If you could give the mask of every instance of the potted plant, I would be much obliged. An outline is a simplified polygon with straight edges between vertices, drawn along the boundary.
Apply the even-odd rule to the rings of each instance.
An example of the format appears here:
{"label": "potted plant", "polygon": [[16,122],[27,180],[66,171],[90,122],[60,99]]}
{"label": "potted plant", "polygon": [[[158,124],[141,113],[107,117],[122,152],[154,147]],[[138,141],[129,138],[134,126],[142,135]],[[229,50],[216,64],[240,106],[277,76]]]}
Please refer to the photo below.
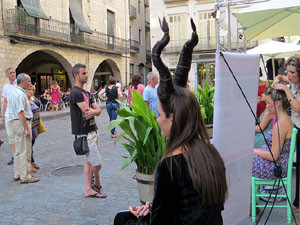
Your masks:
{"label": "potted plant", "polygon": [[127,142],[122,144],[128,152],[130,156],[123,156],[125,160],[122,166],[123,169],[135,161],[137,167],[136,176],[138,184],[140,201],[144,202],[148,201],[152,202],[153,196],[154,173],[157,166],[164,154],[166,143],[166,138],[161,135],[160,127],[157,122],[155,113],[150,111],[149,107],[145,103],[143,98],[135,89],[133,92],[133,104],[129,107],[119,101],[117,102],[123,107],[116,112],[122,119],[111,121],[108,127],[108,130],[119,126],[124,131],[116,140],[117,143],[121,138]]}
{"label": "potted plant", "polygon": [[213,100],[214,96],[214,87],[211,87],[207,81],[205,81],[205,86],[203,89],[199,84],[197,88],[197,93],[194,93],[200,105],[202,117],[206,126],[210,137],[212,137],[213,124],[214,104]]}

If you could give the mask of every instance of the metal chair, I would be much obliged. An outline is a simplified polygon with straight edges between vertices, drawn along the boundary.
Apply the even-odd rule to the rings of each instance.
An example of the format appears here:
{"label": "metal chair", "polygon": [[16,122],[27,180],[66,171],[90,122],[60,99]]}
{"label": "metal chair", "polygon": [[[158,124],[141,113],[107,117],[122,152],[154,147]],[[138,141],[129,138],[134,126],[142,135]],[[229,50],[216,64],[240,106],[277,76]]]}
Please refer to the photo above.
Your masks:
{"label": "metal chair", "polygon": [[64,95],[59,103],[60,103],[61,110],[62,109],[66,111],[69,109],[69,104],[70,106],[69,99],[69,95]]}
{"label": "metal chair", "polygon": [[[287,218],[288,224],[291,224],[292,216],[291,218],[292,211],[288,201],[288,198],[291,204],[291,196],[292,174],[293,160],[295,148],[297,129],[293,128],[291,140],[291,144],[290,149],[288,166],[287,177],[282,178],[282,183],[280,180],[280,185],[282,188],[283,184],[284,184],[286,188],[286,195],[282,194],[278,194],[277,197],[282,197],[287,199],[285,204],[275,205],[274,203],[274,207],[278,208],[279,207],[287,208]],[[265,207],[265,205],[259,205],[259,197],[269,197],[270,195],[271,194],[265,193],[259,193],[259,188],[261,185],[264,186],[277,186],[279,181],[279,180],[277,181],[275,185],[274,184],[275,180],[268,180],[257,178],[252,176],[252,222],[255,223],[256,221],[256,208],[259,207]],[[272,207],[272,203],[268,203],[267,207]],[[272,194],[271,197],[275,197],[276,193]]]}
{"label": "metal chair", "polygon": [[40,96],[40,100],[41,104],[40,109],[41,107],[41,111],[47,111],[48,106],[50,102],[50,101],[42,96]]}

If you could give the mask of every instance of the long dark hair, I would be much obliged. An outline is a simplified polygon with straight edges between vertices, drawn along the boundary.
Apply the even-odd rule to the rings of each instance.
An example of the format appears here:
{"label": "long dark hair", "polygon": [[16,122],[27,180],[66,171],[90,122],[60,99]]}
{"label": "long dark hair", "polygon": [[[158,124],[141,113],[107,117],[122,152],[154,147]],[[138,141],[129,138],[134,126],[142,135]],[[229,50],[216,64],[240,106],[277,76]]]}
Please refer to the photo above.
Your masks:
{"label": "long dark hair", "polygon": [[173,151],[179,148],[183,148],[183,154],[186,160],[194,188],[201,194],[202,203],[205,205],[222,204],[224,203],[227,196],[227,186],[225,170],[225,165],[219,153],[211,143],[201,115],[200,107],[195,96],[190,91],[183,88],[177,87],[170,98],[169,104],[160,103],[164,112],[169,111],[173,116],[173,121],[165,153],[166,157],[172,155]]}
{"label": "long dark hair", "polygon": [[[191,40],[186,42],[182,50],[179,61],[174,80],[172,82],[172,77],[168,68],[162,61],[160,56],[162,51],[169,42],[169,29],[167,21],[164,17],[162,22],[160,20],[160,26],[164,34],[161,40],[156,43],[152,49],[152,60],[160,75],[160,83],[157,92],[162,109],[168,118],[173,115],[172,125],[169,138],[167,143],[165,155],[169,160],[169,166],[172,167],[172,155],[175,150],[179,148],[183,148],[183,155],[186,160],[194,188],[200,193],[203,206],[204,205],[223,204],[227,196],[227,186],[224,162],[216,149],[211,143],[201,115],[200,106],[192,92],[185,89],[188,78],[188,73],[190,69],[193,48],[198,44],[198,37],[196,31],[196,26],[191,18],[191,24],[193,31]],[[172,177],[172,168],[169,169]]]}

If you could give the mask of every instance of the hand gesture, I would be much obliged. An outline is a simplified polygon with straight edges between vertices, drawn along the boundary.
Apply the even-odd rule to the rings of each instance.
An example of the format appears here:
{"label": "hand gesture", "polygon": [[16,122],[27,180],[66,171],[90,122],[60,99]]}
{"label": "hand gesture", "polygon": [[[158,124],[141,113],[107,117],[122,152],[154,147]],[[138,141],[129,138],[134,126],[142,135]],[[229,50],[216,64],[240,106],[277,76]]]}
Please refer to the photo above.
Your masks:
{"label": "hand gesture", "polygon": [[142,216],[146,216],[150,211],[150,208],[151,206],[150,202],[146,202],[146,204],[142,206],[136,207],[138,206],[129,206],[129,210],[132,214],[138,218]]}
{"label": "hand gesture", "polygon": [[290,88],[286,85],[278,83],[273,83],[272,85],[272,89],[273,88],[277,90],[281,90],[286,91],[284,90],[288,89]]}
{"label": "hand gesture", "polygon": [[92,119],[90,118],[94,117],[94,112],[95,110],[91,108],[86,108],[84,113],[85,113],[86,120],[87,119]]}

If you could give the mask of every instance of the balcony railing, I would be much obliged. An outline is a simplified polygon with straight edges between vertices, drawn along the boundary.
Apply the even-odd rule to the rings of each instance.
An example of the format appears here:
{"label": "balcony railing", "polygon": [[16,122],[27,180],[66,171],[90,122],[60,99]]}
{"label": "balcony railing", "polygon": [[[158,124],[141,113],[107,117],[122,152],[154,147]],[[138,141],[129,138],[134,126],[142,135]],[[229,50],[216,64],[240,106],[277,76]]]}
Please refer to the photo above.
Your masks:
{"label": "balcony railing", "polygon": [[[194,50],[203,51],[216,50],[216,37],[211,37],[209,38],[199,38],[199,41],[197,45],[194,49]],[[171,40],[165,49],[165,52],[180,52],[184,44],[187,40],[186,39],[184,40]],[[227,47],[227,36],[221,36],[220,39],[220,46],[226,49]],[[236,41],[237,40],[232,40],[231,43],[231,49],[236,51],[237,47],[241,48],[245,47],[241,43],[238,47]],[[246,43],[246,47],[247,49],[255,47],[258,45],[258,41],[250,41]]]}
{"label": "balcony railing", "polygon": [[140,46],[139,42],[134,40],[130,39],[130,50],[132,50],[134,52],[138,53],[139,51],[139,46]]}
{"label": "balcony railing", "polygon": [[145,22],[145,29],[146,31],[150,31],[150,22],[146,21]]}
{"label": "balcony railing", "polygon": [[150,50],[146,50],[146,60],[151,60],[151,51]]}
{"label": "balcony railing", "polygon": [[130,5],[129,11],[129,15],[130,19],[136,19],[137,17],[137,10],[134,6]]}
{"label": "balcony railing", "polygon": [[117,51],[123,53],[129,51],[129,42],[124,39],[103,33],[95,31],[91,34],[81,32],[77,26],[64,22],[52,19],[46,20],[41,19],[37,19],[28,15],[25,11],[20,14],[19,10],[15,9],[9,9],[6,11],[5,24],[5,34],[12,36],[30,37],[33,39],[41,39],[50,42],[62,42],[70,44],[78,44],[90,47],[96,50],[112,50]]}

